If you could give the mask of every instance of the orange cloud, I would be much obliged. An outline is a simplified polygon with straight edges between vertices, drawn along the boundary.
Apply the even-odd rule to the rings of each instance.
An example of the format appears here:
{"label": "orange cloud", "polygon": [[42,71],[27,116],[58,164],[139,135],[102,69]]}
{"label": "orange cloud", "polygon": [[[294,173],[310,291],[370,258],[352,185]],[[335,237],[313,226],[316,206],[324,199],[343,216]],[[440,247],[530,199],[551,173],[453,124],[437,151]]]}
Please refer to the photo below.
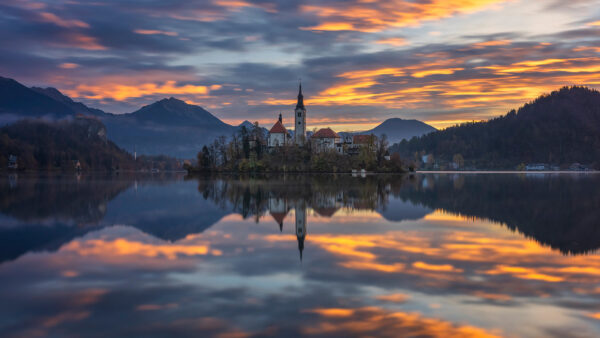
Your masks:
{"label": "orange cloud", "polygon": [[69,20],[63,19],[50,12],[43,12],[39,14],[40,18],[40,21],[52,23],[58,26],[68,28],[89,28],[88,24],[80,20]]}
{"label": "orange cloud", "polygon": [[376,41],[377,44],[386,44],[399,47],[400,46],[404,46],[409,44],[407,40],[403,38],[387,38],[385,39],[381,39]]}
{"label": "orange cloud", "polygon": [[316,26],[304,27],[300,27],[301,30],[324,31],[344,31],[349,30],[347,31],[355,30],[354,26],[352,24],[345,22],[327,22],[329,23],[324,23]]}
{"label": "orange cloud", "polygon": [[376,296],[376,299],[383,301],[395,303],[403,303],[407,301],[410,297],[410,296],[404,294],[396,293],[397,294],[392,294],[380,295]]}
{"label": "orange cloud", "polygon": [[135,33],[145,35],[159,35],[174,36],[178,36],[178,33],[176,32],[171,31],[153,30],[139,29],[134,30]]}
{"label": "orange cloud", "polygon": [[425,263],[425,262],[418,261],[413,263],[413,267],[424,270],[433,271],[454,272],[460,272],[464,271],[462,269],[458,269],[449,264],[445,264],[439,265]]}
{"label": "orange cloud", "polygon": [[415,26],[425,21],[438,20],[460,14],[466,14],[478,11],[506,2],[505,0],[438,0],[423,2],[414,2],[403,0],[385,1],[366,1],[346,2],[335,4],[302,5],[300,9],[304,12],[316,15],[322,21],[318,25],[300,28],[306,30],[320,31],[329,30],[333,31],[350,30],[364,32],[374,32],[397,27]]}
{"label": "orange cloud", "polygon": [[416,72],[412,74],[413,77],[420,78],[429,76],[434,75],[447,75],[454,74],[454,72],[464,70],[464,68],[449,68],[445,69],[435,69],[427,70]]}
{"label": "orange cloud", "polygon": [[493,41],[489,41],[477,43],[476,43],[472,46],[475,48],[481,48],[495,46],[502,46],[509,45],[513,42],[510,40],[491,40]]}
{"label": "orange cloud", "polygon": [[106,50],[107,48],[99,43],[95,37],[90,36],[83,34],[75,32],[69,32],[64,35],[64,41],[50,41],[48,44],[61,47],[76,48],[80,49],[93,51]]}
{"label": "orange cloud", "polygon": [[74,63],[63,63],[59,65],[60,68],[67,69],[71,69],[78,68],[79,66],[78,64]]}
{"label": "orange cloud", "polygon": [[149,83],[145,83],[128,85],[124,84],[108,83],[97,85],[87,85],[85,84],[77,85],[75,89],[65,90],[68,95],[74,97],[84,97],[90,99],[101,99],[110,98],[118,101],[150,95],[160,94],[169,95],[184,95],[188,94],[195,95],[206,95],[212,90],[217,90],[221,88],[221,85],[203,86],[189,85],[177,86],[175,81],[167,81],[163,84]]}

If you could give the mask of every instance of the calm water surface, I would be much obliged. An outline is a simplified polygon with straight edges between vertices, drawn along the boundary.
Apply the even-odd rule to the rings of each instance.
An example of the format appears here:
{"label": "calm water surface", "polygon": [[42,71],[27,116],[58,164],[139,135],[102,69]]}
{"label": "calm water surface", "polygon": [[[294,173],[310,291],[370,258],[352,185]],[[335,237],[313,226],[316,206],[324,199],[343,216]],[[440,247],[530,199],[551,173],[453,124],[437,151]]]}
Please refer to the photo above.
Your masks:
{"label": "calm water surface", "polygon": [[0,176],[0,337],[63,336],[133,337],[188,336],[244,337],[249,336],[529,336],[599,336],[600,328],[600,174],[418,174],[414,176],[296,176],[257,178],[185,178],[181,176],[87,176],[37,177],[18,175]]}

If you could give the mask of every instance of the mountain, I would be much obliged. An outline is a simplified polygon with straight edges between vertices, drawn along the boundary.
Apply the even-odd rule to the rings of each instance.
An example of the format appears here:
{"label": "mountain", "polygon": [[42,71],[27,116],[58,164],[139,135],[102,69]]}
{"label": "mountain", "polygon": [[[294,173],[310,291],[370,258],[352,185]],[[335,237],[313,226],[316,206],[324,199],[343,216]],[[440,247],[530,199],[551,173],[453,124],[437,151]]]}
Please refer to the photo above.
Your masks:
{"label": "mountain", "polygon": [[384,134],[388,137],[389,144],[397,143],[405,139],[410,140],[412,137],[419,136],[435,131],[435,128],[423,122],[416,120],[406,120],[398,118],[390,118],[371,130],[360,132],[357,134],[373,134],[377,136]]}
{"label": "mountain", "polygon": [[136,151],[140,154],[156,155],[165,154],[181,158],[194,158],[203,145],[211,143],[219,136],[230,136],[238,130],[238,128],[225,123],[201,107],[188,104],[183,101],[172,98],[158,101],[129,114],[105,116],[103,120],[108,129],[108,138],[131,152]]}
{"label": "mountain", "polygon": [[575,162],[600,167],[600,92],[584,87],[564,87],[559,90],[542,96],[518,109],[511,111],[505,115],[485,122],[467,123],[428,134],[409,141],[403,141],[393,146],[391,150],[406,158],[412,158],[415,153],[431,154],[439,166],[443,166],[452,162],[455,155],[461,155],[465,166],[478,168],[503,169],[513,169],[521,163],[545,163],[565,167]]}
{"label": "mountain", "polygon": [[[233,126],[223,122],[200,106],[191,105],[171,97],[143,107],[135,112],[120,115],[107,113],[101,110],[88,107],[84,104],[73,100],[54,88],[27,87],[12,79],[0,77],[0,125],[11,123],[26,118],[44,118],[48,120],[55,120],[74,117],[79,114],[97,117],[107,128],[108,138],[129,152],[137,151],[138,154],[154,155],[163,154],[183,158],[194,158],[203,145],[211,143],[219,136],[230,136],[242,127]],[[250,127],[250,123],[246,121],[243,125]]]}
{"label": "mountain", "polygon": [[187,103],[172,97],[168,99],[163,99],[152,104],[145,106],[129,115],[129,117],[134,118],[137,122],[146,123],[151,123],[166,126],[182,126],[207,127],[219,129],[225,129],[229,130],[231,126],[223,122],[200,106],[187,104]]}
{"label": "mountain", "polygon": [[26,87],[12,79],[0,77],[0,124],[10,123],[23,118],[37,118],[39,117],[51,119],[58,119],[77,114],[74,110],[66,104],[49,96]]}
{"label": "mountain", "polygon": [[63,104],[70,108],[74,113],[97,116],[101,117],[107,114],[103,110],[88,107],[84,104],[80,102],[73,101],[72,99],[65,95],[55,88],[49,87],[45,88],[35,87],[31,87],[30,89],[40,94],[46,95],[54,100]]}
{"label": "mountain", "polygon": [[238,128],[245,127],[248,129],[253,128],[254,126],[254,124],[247,120],[243,121],[240,125],[239,123]]}

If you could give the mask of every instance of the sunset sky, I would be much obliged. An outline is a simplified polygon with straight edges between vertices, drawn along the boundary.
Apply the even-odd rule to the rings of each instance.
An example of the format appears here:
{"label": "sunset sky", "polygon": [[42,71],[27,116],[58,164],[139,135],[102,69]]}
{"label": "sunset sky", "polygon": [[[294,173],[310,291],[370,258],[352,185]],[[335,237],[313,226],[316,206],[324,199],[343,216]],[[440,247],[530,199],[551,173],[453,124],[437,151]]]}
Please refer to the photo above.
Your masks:
{"label": "sunset sky", "polygon": [[385,1],[363,0],[302,1],[290,0],[245,0],[45,1],[12,0],[0,3],[0,76],[11,77],[28,86],[53,86],[75,100],[111,113],[127,113],[163,98],[172,96],[202,106],[226,122],[236,124],[246,119],[270,126],[280,111],[284,113],[284,124],[290,125],[299,77],[303,84],[309,129],[328,125],[339,131],[368,129],[390,117],[420,119],[440,129],[462,121],[480,120],[503,114],[542,94],[567,85],[584,85],[600,89],[600,0],[399,0]]}

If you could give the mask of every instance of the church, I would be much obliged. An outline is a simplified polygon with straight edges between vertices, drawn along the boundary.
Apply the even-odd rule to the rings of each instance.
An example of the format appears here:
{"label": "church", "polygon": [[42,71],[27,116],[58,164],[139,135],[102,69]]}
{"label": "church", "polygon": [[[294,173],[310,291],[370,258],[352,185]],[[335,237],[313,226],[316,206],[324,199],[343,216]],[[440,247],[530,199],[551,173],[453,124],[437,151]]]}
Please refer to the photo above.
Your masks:
{"label": "church", "polygon": [[310,139],[307,139],[306,124],[306,116],[307,112],[304,103],[304,99],[302,91],[302,84],[299,84],[299,89],[296,106],[294,112],[294,133],[292,137],[287,129],[284,127],[281,112],[277,121],[269,131],[267,144],[269,148],[295,144],[293,145],[302,146],[307,142],[311,142],[314,151],[318,152],[334,150],[342,154],[344,148],[340,136],[330,128],[323,128],[311,135]]}
{"label": "church", "polygon": [[303,145],[306,140],[306,110],[304,104],[302,90],[302,86],[300,83],[296,107],[294,112],[295,124],[294,136],[293,140],[290,134],[284,126],[281,113],[280,112],[278,120],[269,131],[268,140],[267,144],[270,148],[279,146],[290,145],[290,144]]}

